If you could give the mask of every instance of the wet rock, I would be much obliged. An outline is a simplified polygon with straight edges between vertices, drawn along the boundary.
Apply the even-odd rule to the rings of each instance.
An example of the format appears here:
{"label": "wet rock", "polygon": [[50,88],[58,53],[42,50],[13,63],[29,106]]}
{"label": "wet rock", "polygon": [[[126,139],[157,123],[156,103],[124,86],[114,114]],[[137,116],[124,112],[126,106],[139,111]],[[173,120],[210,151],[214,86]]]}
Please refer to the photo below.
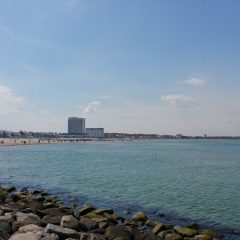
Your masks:
{"label": "wet rock", "polygon": [[46,227],[45,231],[48,233],[52,234],[53,233],[57,234],[60,240],[63,240],[67,238],[74,238],[79,239],[79,233],[76,231],[72,229],[59,227],[59,226],[51,224],[48,224]]}
{"label": "wet rock", "polygon": [[143,211],[139,211],[137,212],[133,215],[132,219],[137,222],[143,221],[143,222],[147,221],[148,218]]}
{"label": "wet rock", "polygon": [[171,233],[173,234],[168,234],[165,236],[165,240],[183,240],[183,237],[179,234],[175,234]]}
{"label": "wet rock", "polygon": [[122,238],[124,240],[132,240],[132,236],[130,232],[128,230],[124,225],[115,225],[117,226],[112,226],[108,228],[107,229],[105,232],[105,236],[106,236],[108,240],[113,240],[117,238],[118,237]]}
{"label": "wet rock", "polygon": [[67,216],[63,216],[61,219],[61,221],[60,226],[64,228],[68,228],[76,230],[80,229],[79,228],[79,223],[77,219],[71,215],[65,215]]}
{"label": "wet rock", "polygon": [[179,226],[175,226],[174,229],[176,232],[186,237],[192,237],[198,234],[198,233],[199,232],[194,229],[183,227]]}
{"label": "wet rock", "polygon": [[12,229],[14,232],[18,230],[18,228],[19,228],[26,225],[32,224],[39,225],[41,224],[41,220],[37,215],[30,213],[26,214],[26,213],[17,212],[16,215],[16,222],[15,220],[12,224]]}

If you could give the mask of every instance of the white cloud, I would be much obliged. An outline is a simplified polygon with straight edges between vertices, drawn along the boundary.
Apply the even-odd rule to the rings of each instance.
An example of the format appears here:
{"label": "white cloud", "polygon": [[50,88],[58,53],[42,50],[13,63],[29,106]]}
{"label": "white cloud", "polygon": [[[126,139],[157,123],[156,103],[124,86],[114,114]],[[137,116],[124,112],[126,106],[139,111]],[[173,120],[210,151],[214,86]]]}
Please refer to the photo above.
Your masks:
{"label": "white cloud", "polygon": [[15,96],[13,92],[9,87],[2,85],[0,85],[0,114],[3,114],[15,112],[19,112],[22,110],[23,104],[24,99],[21,97]]}
{"label": "white cloud", "polygon": [[94,101],[92,102],[87,104],[87,105],[83,110],[83,112],[84,114],[95,113],[102,105],[100,101]]}
{"label": "white cloud", "polygon": [[184,83],[189,85],[193,85],[199,87],[204,85],[204,81],[200,79],[196,78],[190,78],[192,79],[185,80]]}
{"label": "white cloud", "polygon": [[196,106],[196,104],[192,98],[187,96],[181,95],[162,95],[161,98],[161,100],[168,103],[173,106],[180,106],[185,107]]}

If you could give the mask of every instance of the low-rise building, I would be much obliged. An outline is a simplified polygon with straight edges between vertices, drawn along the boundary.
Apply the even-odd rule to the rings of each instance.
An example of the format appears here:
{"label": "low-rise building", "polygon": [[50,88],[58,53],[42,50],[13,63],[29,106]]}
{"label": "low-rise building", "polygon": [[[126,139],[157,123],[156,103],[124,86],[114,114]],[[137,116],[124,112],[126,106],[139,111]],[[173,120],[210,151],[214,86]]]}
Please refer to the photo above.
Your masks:
{"label": "low-rise building", "polygon": [[86,128],[86,135],[89,137],[103,138],[104,136],[104,128]]}

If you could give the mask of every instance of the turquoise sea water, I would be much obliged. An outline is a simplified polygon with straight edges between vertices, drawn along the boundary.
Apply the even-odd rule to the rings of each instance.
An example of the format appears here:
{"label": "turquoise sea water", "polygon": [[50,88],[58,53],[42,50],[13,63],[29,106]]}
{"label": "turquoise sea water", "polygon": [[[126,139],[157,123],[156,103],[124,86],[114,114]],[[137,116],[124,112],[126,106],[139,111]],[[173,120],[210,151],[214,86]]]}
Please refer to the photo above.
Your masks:
{"label": "turquoise sea water", "polygon": [[81,143],[77,144],[42,145],[37,145],[6,147],[0,147],[0,181],[16,183],[29,186],[39,186],[50,190],[62,192],[66,191],[69,195],[76,196],[76,201],[82,202],[86,201],[95,203],[102,207],[110,205],[120,210],[130,206],[134,208],[143,208],[151,214],[158,210],[174,221],[184,218],[188,220],[197,220],[202,223],[212,224],[220,228],[222,227],[240,229],[240,141],[222,140],[162,140],[156,141],[110,142]]}

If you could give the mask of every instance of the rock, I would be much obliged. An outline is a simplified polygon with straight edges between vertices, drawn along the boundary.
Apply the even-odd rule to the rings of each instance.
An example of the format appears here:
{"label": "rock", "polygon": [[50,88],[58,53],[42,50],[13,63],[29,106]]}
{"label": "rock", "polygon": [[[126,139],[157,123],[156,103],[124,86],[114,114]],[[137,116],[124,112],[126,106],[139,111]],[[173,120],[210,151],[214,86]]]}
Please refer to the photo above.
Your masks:
{"label": "rock", "polygon": [[106,239],[104,235],[100,234],[92,233],[80,233],[80,240],[104,240]]}
{"label": "rock", "polygon": [[94,210],[95,210],[94,206],[93,206],[89,204],[88,204],[86,205],[85,205],[77,211],[77,216],[83,216],[93,211]]}
{"label": "rock", "polygon": [[204,235],[200,234],[202,235],[195,235],[193,239],[196,240],[212,240],[212,237],[208,235]]}
{"label": "rock", "polygon": [[106,236],[108,240],[113,240],[118,237],[122,238],[124,240],[132,240],[132,236],[130,232],[128,230],[124,225],[115,225],[117,226],[112,226],[108,228],[107,229],[105,232],[105,236]]}
{"label": "rock", "polygon": [[165,240],[183,240],[183,237],[179,234],[175,234],[171,233],[173,234],[168,234],[165,236]]}
{"label": "rock", "polygon": [[197,223],[193,222],[185,226],[188,228],[191,228],[197,230],[199,229],[199,227]]}
{"label": "rock", "polygon": [[201,232],[202,235],[208,235],[214,237],[216,236],[216,234],[213,228],[205,228],[207,229],[203,229]]}
{"label": "rock", "polygon": [[15,191],[16,191],[16,190],[15,186],[11,185],[4,187],[4,190],[9,193]]}
{"label": "rock", "polygon": [[0,229],[6,231],[4,232],[10,233],[11,231],[11,225],[9,221],[0,220]]}
{"label": "rock", "polygon": [[92,221],[99,223],[102,222],[107,222],[108,220],[108,219],[104,217],[100,217],[98,218],[92,218]]}
{"label": "rock", "polygon": [[65,215],[67,216],[63,216],[61,219],[61,223],[60,226],[64,228],[68,228],[76,230],[78,230],[79,226],[78,220],[74,217],[71,215]]}
{"label": "rock", "polygon": [[[80,219],[79,224],[80,230],[81,228],[83,232],[85,232],[93,230],[99,227],[98,226],[98,225],[95,221],[91,221],[93,220],[88,218],[83,217],[81,218]],[[100,222],[99,224],[102,223],[103,223],[105,222]]]}
{"label": "rock", "polygon": [[169,230],[165,230],[160,232],[156,235],[161,238],[166,238],[164,237],[168,234],[170,234],[175,233],[173,231]]}
{"label": "rock", "polygon": [[28,224],[30,225],[26,225],[22,227],[21,226],[18,230],[18,233],[24,233],[38,231],[43,231],[43,228],[37,225],[33,224]]}
{"label": "rock", "polygon": [[154,220],[147,220],[146,223],[147,226],[152,227],[152,228],[156,226],[159,222],[158,222]]}
{"label": "rock", "polygon": [[107,222],[102,222],[98,223],[99,228],[102,229],[106,229],[109,225],[109,223]]}
{"label": "rock", "polygon": [[109,208],[102,208],[94,210],[94,214],[95,213],[98,215],[103,215],[104,213],[113,214],[113,209]]}
{"label": "rock", "polygon": [[32,232],[28,232],[26,233],[22,233],[16,234],[12,236],[11,237],[9,240],[37,240],[41,239],[41,237]]}
{"label": "rock", "polygon": [[65,209],[55,208],[48,208],[44,210],[39,210],[37,211],[37,215],[41,217],[42,218],[47,215],[51,215],[60,216],[68,215],[69,214],[68,211],[63,210]]}
{"label": "rock", "polygon": [[79,233],[76,231],[72,229],[59,227],[59,226],[51,224],[48,224],[46,227],[45,231],[48,233],[52,234],[53,233],[57,234],[60,240],[63,240],[67,238],[74,238],[79,239]]}
{"label": "rock", "polygon": [[137,227],[133,226],[128,226],[126,227],[130,234],[132,235],[133,239],[137,239],[135,240],[141,239],[143,238],[143,234]]}
{"label": "rock", "polygon": [[49,215],[45,215],[47,216],[43,217],[42,222],[44,225],[47,225],[48,223],[56,225],[60,225],[62,216]]}
{"label": "rock", "polygon": [[138,222],[143,221],[143,222],[147,221],[148,217],[146,216],[144,212],[140,211],[139,211],[135,213],[132,218],[133,220]]}
{"label": "rock", "polygon": [[0,239],[3,240],[8,240],[10,237],[10,235],[6,232],[4,230],[0,229]]}
{"label": "rock", "polygon": [[17,231],[18,229],[19,228],[26,225],[32,224],[39,225],[41,224],[41,220],[37,215],[30,213],[26,214],[26,213],[17,212],[16,215],[16,222],[15,220],[12,224],[12,228],[13,232]]}
{"label": "rock", "polygon": [[158,240],[158,237],[156,235],[151,232],[145,232],[141,238],[141,240]]}
{"label": "rock", "polygon": [[194,229],[183,227],[179,226],[175,226],[174,229],[176,232],[186,237],[192,237],[198,234],[198,232]]}
{"label": "rock", "polygon": [[156,234],[160,232],[161,231],[166,230],[166,226],[162,223],[158,223],[152,230],[153,233]]}
{"label": "rock", "polygon": [[18,233],[15,234],[9,239],[14,240],[41,240],[39,239],[44,240],[57,240],[59,239],[57,235],[55,234],[49,234],[45,232],[41,231],[32,231],[34,232]]}

